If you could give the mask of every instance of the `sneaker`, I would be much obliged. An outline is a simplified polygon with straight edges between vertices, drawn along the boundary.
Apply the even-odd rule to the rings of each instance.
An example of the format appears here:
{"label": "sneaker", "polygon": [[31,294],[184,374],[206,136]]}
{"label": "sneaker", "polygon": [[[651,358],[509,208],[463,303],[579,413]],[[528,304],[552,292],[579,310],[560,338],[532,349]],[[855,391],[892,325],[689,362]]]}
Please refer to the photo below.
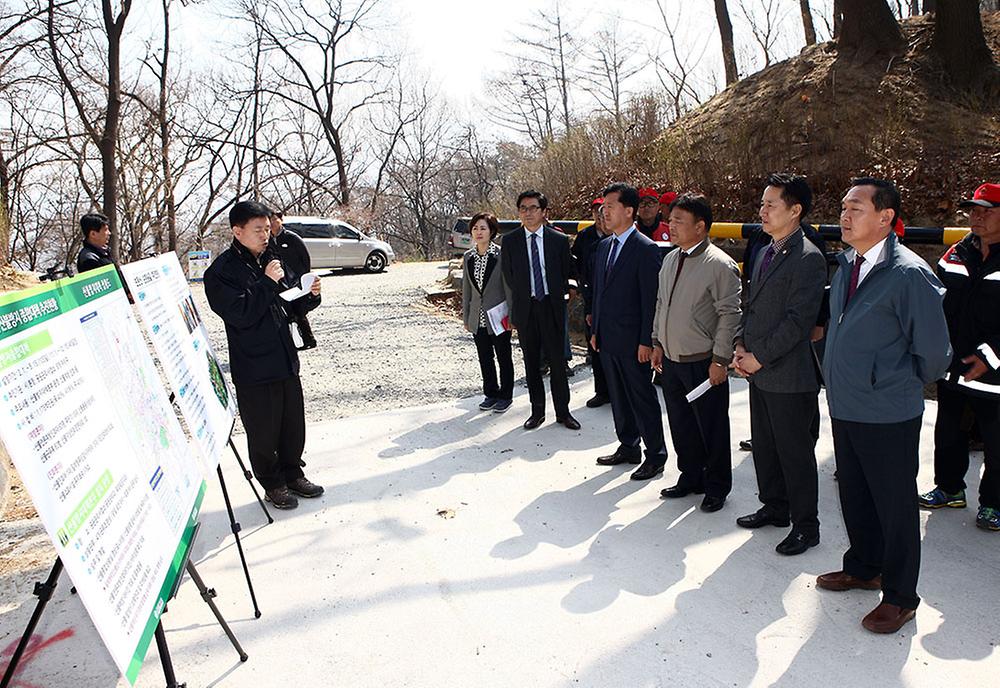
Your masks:
{"label": "sneaker", "polygon": [[265,491],[265,500],[271,502],[275,508],[286,510],[295,509],[298,505],[298,501],[295,497],[291,495],[288,488],[283,486]]}
{"label": "sneaker", "polygon": [[976,523],[977,527],[985,530],[996,531],[1000,531],[1000,510],[989,507],[980,507],[977,514]]}
{"label": "sneaker", "polygon": [[314,498],[318,497],[324,493],[324,488],[313,483],[304,477],[300,477],[288,483],[288,490],[302,497],[309,498]]}
{"label": "sneaker", "polygon": [[497,399],[492,409],[494,413],[501,414],[505,412],[510,408],[512,404],[512,400]]}
{"label": "sneaker", "polygon": [[932,491],[918,495],[918,503],[921,508],[930,509],[936,509],[944,507],[955,508],[965,508],[967,505],[965,491],[961,490],[954,494],[948,494],[939,487],[935,487]]}
{"label": "sneaker", "polygon": [[498,400],[498,399],[487,397],[479,404],[478,408],[481,410],[490,410],[494,408]]}

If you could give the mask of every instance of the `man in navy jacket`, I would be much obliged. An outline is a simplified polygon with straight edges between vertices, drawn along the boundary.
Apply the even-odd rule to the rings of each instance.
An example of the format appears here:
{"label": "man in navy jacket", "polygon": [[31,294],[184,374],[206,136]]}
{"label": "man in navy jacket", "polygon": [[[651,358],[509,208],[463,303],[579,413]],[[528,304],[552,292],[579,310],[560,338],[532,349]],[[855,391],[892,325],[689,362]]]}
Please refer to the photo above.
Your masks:
{"label": "man in navy jacket", "polygon": [[646,459],[630,477],[635,480],[648,480],[662,473],[667,458],[661,411],[651,376],[652,336],[659,273],[662,257],[657,244],[636,230],[635,219],[639,203],[638,191],[629,185],[618,183],[605,188],[603,205],[606,227],[614,234],[601,241],[595,254],[593,282],[592,333],[591,345],[601,356],[606,375],[616,432],[620,445],[614,454],[597,459],[599,465],[640,464],[640,438],[645,445]]}
{"label": "man in navy jacket", "polygon": [[864,628],[875,633],[894,633],[913,617],[920,600],[916,592],[920,560],[920,535],[916,485],[919,461],[919,437],[924,406],[923,386],[943,376],[951,361],[948,329],[942,306],[944,288],[921,258],[900,244],[892,230],[900,209],[900,196],[892,182],[871,178],[856,178],[842,201],[841,225],[843,241],[851,247],[838,256],[840,266],[829,289],[831,315],[823,367],[833,434],[841,506],[850,545],[843,557],[843,569],[818,576],[817,586],[829,590],[882,589],[882,602],[861,620]]}

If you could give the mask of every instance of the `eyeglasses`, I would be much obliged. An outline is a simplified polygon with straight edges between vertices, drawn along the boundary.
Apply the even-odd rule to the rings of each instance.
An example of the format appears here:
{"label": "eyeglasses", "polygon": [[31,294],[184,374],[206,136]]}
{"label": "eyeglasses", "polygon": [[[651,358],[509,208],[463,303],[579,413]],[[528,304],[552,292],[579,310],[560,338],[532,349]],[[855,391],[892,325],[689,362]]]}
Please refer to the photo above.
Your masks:
{"label": "eyeglasses", "polygon": [[524,213],[537,211],[541,209],[537,204],[532,206],[519,206],[518,209],[519,212]]}

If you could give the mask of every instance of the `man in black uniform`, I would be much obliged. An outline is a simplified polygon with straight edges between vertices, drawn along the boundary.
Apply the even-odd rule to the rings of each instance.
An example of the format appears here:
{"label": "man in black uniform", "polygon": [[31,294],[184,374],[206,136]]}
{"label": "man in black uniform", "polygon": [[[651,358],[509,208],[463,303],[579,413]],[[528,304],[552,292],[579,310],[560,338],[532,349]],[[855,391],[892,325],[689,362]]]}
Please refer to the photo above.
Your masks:
{"label": "man in black uniform", "polygon": [[[294,509],[298,504],[296,497],[319,497],[324,489],[305,479],[300,462],[305,440],[304,400],[299,375],[299,362],[289,329],[290,312],[279,293],[299,283],[299,276],[283,263],[270,238],[269,209],[253,200],[235,203],[229,214],[234,237],[232,245],[213,262],[204,275],[205,293],[211,308],[225,323],[230,356],[230,367],[242,419],[247,435],[250,462],[268,500],[281,509]],[[308,311],[320,304],[320,282],[316,279],[310,292],[288,305]]]}
{"label": "man in black uniform", "polygon": [[[311,260],[306,246],[301,238],[293,232],[284,230],[283,223],[283,211],[273,209],[270,218],[270,231],[281,258],[287,267],[300,277],[311,271]],[[302,344],[296,348],[300,350],[308,350],[316,347],[317,343],[305,311],[300,308],[293,314],[302,339]]]}
{"label": "man in black uniform", "polygon": [[596,408],[609,403],[610,399],[605,375],[599,354],[590,347],[593,295],[592,290],[593,263],[596,246],[608,233],[605,227],[602,209],[604,199],[599,197],[592,202],[591,209],[594,224],[586,228],[575,237],[571,250],[576,262],[577,275],[584,301],[585,317],[585,330],[590,361],[594,376],[595,395],[586,402],[587,407]]}
{"label": "man in black uniform", "polygon": [[984,184],[975,191],[973,198],[959,205],[970,208],[970,233],[946,252],[938,263],[937,274],[947,289],[943,304],[954,355],[947,373],[937,384],[938,411],[935,427],[935,489],[919,496],[919,505],[925,509],[964,508],[966,504],[964,477],[969,467],[970,414],[979,427],[984,446],[984,472],[980,486],[976,526],[991,531],[1000,531],[1000,304],[1000,184]]}
{"label": "man in black uniform", "polygon": [[113,264],[108,246],[110,239],[109,219],[104,215],[99,213],[87,213],[80,218],[80,225],[83,236],[83,243],[77,259],[77,270],[78,274],[104,266]]}

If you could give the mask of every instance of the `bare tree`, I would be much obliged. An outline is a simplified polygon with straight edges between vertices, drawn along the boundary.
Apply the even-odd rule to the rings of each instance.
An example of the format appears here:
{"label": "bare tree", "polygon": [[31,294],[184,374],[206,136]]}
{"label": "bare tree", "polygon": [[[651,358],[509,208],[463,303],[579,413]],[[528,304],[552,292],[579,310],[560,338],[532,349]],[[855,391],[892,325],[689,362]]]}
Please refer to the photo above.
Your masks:
{"label": "bare tree", "polygon": [[905,42],[896,19],[885,0],[839,0],[842,17],[842,26],[838,39],[838,49],[841,55],[853,56],[856,61],[863,62],[875,55],[884,53],[895,54],[901,51],[905,46]]}
{"label": "bare tree", "polygon": [[619,150],[623,152],[625,145],[625,134],[627,123],[625,117],[625,103],[628,97],[627,83],[642,70],[642,65],[633,59],[635,54],[632,46],[622,39],[619,22],[615,18],[607,28],[598,32],[592,44],[592,51],[586,55],[587,65],[582,71],[583,89],[593,97],[599,111],[608,115],[613,121],[618,138]]}
{"label": "bare tree", "polygon": [[727,87],[739,80],[736,58],[732,24],[726,0],[714,0],[715,11],[720,34]]}
{"label": "bare tree", "polygon": [[975,83],[997,78],[992,53],[985,40],[980,12],[979,0],[951,0],[940,5],[935,12],[933,47],[943,60],[952,83],[960,88],[969,88]]}
{"label": "bare tree", "polygon": [[661,35],[666,39],[668,46],[667,51],[659,47],[648,55],[655,66],[657,79],[667,96],[667,105],[672,111],[673,119],[678,119],[690,107],[702,101],[701,94],[696,86],[695,70],[700,63],[708,47],[707,38],[699,50],[680,46],[677,32],[682,22],[681,9],[677,11],[676,17],[672,20],[668,17],[666,8],[663,2],[656,0],[662,23]]}
{"label": "bare tree", "polygon": [[107,79],[103,82],[106,92],[106,102],[103,111],[103,125],[98,126],[96,115],[90,111],[79,89],[79,82],[68,73],[63,51],[69,52],[80,72],[85,72],[85,67],[69,47],[67,42],[73,39],[56,24],[56,0],[48,0],[47,35],[53,64],[64,88],[74,104],[80,123],[100,153],[102,165],[102,211],[108,217],[111,234],[110,247],[112,258],[119,261],[118,222],[117,206],[118,194],[118,176],[116,166],[116,149],[122,104],[120,63],[121,55],[121,41],[125,23],[131,8],[132,0],[121,0],[117,13],[112,5],[112,0],[102,0],[101,4],[104,33],[107,39]]}
{"label": "bare tree", "polygon": [[809,0],[799,0],[800,9],[803,25],[806,45],[815,45],[817,42],[817,38]]}
{"label": "bare tree", "polygon": [[764,68],[770,66],[774,56],[773,51],[779,35],[779,28],[783,19],[783,12],[778,0],[757,0],[757,11],[753,8],[747,8],[748,2],[741,2],[740,9],[750,28],[752,37],[761,49],[764,57]]}
{"label": "bare tree", "polygon": [[276,88],[261,87],[260,92],[270,93],[292,107],[299,108],[315,117],[336,163],[339,202],[347,206],[351,197],[349,147],[345,141],[346,130],[353,115],[379,100],[385,94],[377,78],[388,62],[384,56],[366,54],[352,45],[352,39],[366,33],[379,0],[360,0],[350,8],[340,0],[283,2],[268,0],[264,2],[247,1],[243,8],[259,32],[266,52],[280,59],[270,62],[281,85]]}

